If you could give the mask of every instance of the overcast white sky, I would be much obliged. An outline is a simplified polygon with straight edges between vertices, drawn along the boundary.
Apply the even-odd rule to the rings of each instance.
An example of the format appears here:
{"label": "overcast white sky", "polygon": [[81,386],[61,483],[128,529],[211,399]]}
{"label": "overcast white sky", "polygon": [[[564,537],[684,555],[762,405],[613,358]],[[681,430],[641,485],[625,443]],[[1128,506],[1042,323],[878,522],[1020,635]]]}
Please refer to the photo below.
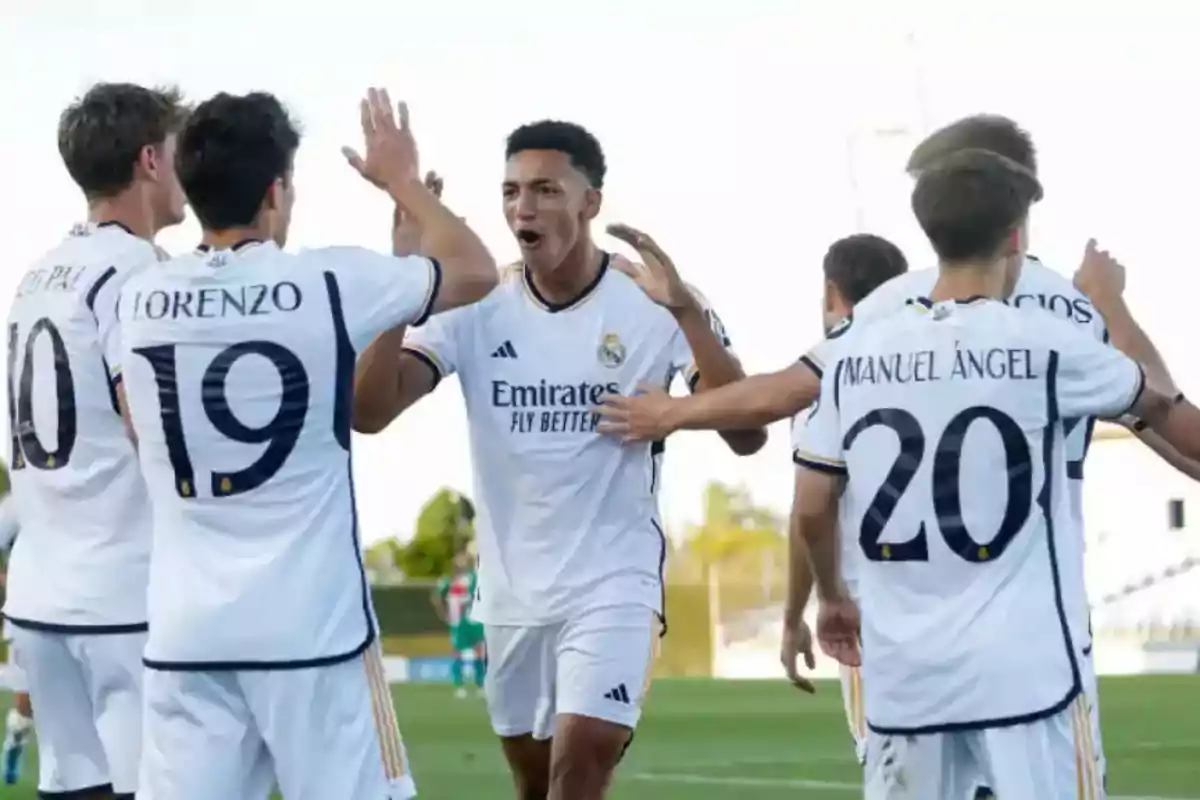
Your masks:
{"label": "overcast white sky", "polygon": [[[1200,96],[1200,6],[1159,0],[1129,3],[1005,3],[1003,9],[948,12],[946,2],[843,2],[745,0],[715,5],[615,0],[573,11],[564,3],[439,0],[414,13],[413,4],[343,0],[335,5],[263,0],[53,2],[0,1],[0,150],[5,158],[0,228],[7,263],[0,269],[0,296],[9,297],[21,273],[85,211],[55,152],[54,129],[59,110],[94,80],[170,81],[198,99],[220,90],[270,89],[284,99],[304,124],[292,242],[297,247],[335,244],[388,245],[389,204],[346,169],[337,150],[356,141],[357,101],[364,86],[381,82],[409,101],[425,165],[446,175],[448,202],[480,229],[500,257],[516,255],[499,209],[503,137],[517,124],[545,117],[571,118],[595,130],[606,150],[611,173],[601,222],[623,220],[653,233],[719,310],[749,371],[775,369],[795,359],[819,334],[820,259],[829,242],[864,225],[901,243],[915,267],[930,260],[909,213],[903,159],[920,132],[964,114],[985,111],[1009,114],[1031,130],[1040,149],[1046,200],[1036,211],[1034,253],[1068,273],[1092,234],[1130,265],[1130,297],[1185,386],[1197,384],[1200,373],[1189,361],[1196,337],[1196,243],[1200,166],[1194,113]],[[471,488],[465,417],[456,384],[448,384],[381,436],[357,441],[359,500],[367,540],[408,531],[420,504],[440,485]],[[671,440],[663,490],[664,514],[675,529],[699,514],[702,485],[712,479],[745,484],[766,504],[786,509],[792,480],[785,425],[780,424],[763,454],[738,460],[711,434],[683,434]],[[198,232],[191,221],[160,239],[173,252],[192,247]]]}

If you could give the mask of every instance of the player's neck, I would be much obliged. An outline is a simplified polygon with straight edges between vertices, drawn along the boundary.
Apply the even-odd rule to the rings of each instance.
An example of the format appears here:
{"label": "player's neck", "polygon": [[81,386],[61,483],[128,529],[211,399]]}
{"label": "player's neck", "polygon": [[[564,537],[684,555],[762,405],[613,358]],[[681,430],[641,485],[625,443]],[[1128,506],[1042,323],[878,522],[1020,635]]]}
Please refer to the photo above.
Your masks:
{"label": "player's neck", "polygon": [[1004,291],[1004,273],[995,264],[987,263],[964,262],[951,264],[944,262],[939,266],[939,277],[930,293],[929,299],[934,302],[953,300],[966,300],[981,297],[1003,299]]}
{"label": "player's neck", "polygon": [[221,250],[234,248],[241,244],[251,241],[267,241],[270,237],[262,230],[255,227],[246,227],[220,230],[202,230],[201,246],[213,250]]}
{"label": "player's neck", "polygon": [[530,278],[539,295],[551,303],[568,303],[578,298],[581,293],[594,282],[604,260],[604,254],[588,240],[584,240],[570,250],[556,270],[544,275],[529,269]]}
{"label": "player's neck", "polygon": [[152,242],[157,232],[153,211],[135,191],[127,191],[116,196],[93,201],[89,203],[88,221],[95,224],[116,223],[136,236]]}

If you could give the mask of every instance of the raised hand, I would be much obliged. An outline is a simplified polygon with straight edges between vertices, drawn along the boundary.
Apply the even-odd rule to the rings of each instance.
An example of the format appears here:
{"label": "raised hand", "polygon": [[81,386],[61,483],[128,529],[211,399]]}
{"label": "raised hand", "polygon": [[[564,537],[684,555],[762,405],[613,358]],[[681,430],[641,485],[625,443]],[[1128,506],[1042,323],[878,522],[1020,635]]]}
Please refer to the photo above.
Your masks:
{"label": "raised hand", "polygon": [[[411,255],[419,253],[422,233],[422,229],[413,216],[405,211],[398,203],[395,207],[393,222],[393,254],[398,255]],[[431,171],[426,173],[424,181],[425,187],[436,197],[440,199],[444,188],[444,179],[435,172]]]}
{"label": "raised hand", "polygon": [[861,656],[859,644],[860,630],[860,614],[856,604],[847,596],[843,596],[822,601],[818,610],[817,633],[822,652],[841,663],[852,667],[861,665]]}
{"label": "raised hand", "polygon": [[816,689],[812,681],[800,674],[798,664],[799,657],[803,655],[805,666],[809,671],[815,668],[812,633],[807,624],[802,619],[794,628],[785,622],[781,646],[780,658],[789,681],[797,688],[809,694],[815,694]]}
{"label": "raised hand", "polygon": [[672,310],[678,310],[696,303],[695,297],[681,279],[672,260],[649,235],[624,224],[612,224],[607,227],[607,233],[631,246],[642,258],[644,263],[640,265],[621,259],[614,260],[613,267],[629,276],[653,302]]}
{"label": "raised hand", "polygon": [[662,387],[645,385],[640,387],[637,395],[608,394],[601,397],[600,404],[594,410],[601,418],[597,426],[599,432],[620,438],[623,442],[656,441],[665,438],[672,430],[667,419],[673,399]]}
{"label": "raised hand", "polygon": [[351,147],[343,147],[342,152],[348,163],[365,179],[377,187],[384,190],[419,178],[419,157],[416,143],[410,128],[407,105],[401,101],[394,110],[387,89],[371,88],[360,104],[360,118],[364,139],[364,154],[360,154]]}
{"label": "raised hand", "polygon": [[1106,250],[1098,249],[1096,239],[1089,239],[1081,264],[1074,277],[1074,285],[1096,304],[1101,305],[1107,300],[1116,299],[1123,295],[1126,280],[1125,267]]}

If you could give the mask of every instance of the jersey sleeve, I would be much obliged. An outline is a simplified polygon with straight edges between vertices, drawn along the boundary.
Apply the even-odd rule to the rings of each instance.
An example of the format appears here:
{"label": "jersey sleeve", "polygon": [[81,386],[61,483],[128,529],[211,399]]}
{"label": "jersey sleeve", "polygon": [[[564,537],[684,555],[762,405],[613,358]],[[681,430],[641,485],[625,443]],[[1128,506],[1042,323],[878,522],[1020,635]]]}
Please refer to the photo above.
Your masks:
{"label": "jersey sleeve", "polygon": [[338,247],[319,250],[327,273],[335,277],[346,326],[355,349],[360,351],[380,334],[399,325],[421,325],[429,318],[441,284],[441,266],[436,260],[420,256],[395,257],[356,247]]}
{"label": "jersey sleeve", "polygon": [[823,377],[821,393],[811,409],[805,416],[798,417],[793,427],[792,441],[793,447],[793,462],[797,465],[828,473],[843,474],[846,470],[843,452],[838,408],[834,402],[823,402],[823,398],[833,397],[832,377]]}
{"label": "jersey sleeve", "polygon": [[462,341],[470,317],[476,306],[464,306],[433,316],[422,326],[409,328],[402,348],[428,366],[434,374],[436,382],[456,372],[459,368],[462,350]]}
{"label": "jersey sleeve", "polygon": [[1127,413],[1141,395],[1145,382],[1143,371],[1137,363],[1119,351],[1058,320],[1051,320],[1056,323],[1052,358],[1058,358],[1054,389],[1060,418],[1091,417],[1115,418]]}
{"label": "jersey sleeve", "polygon": [[[691,349],[682,331],[676,331],[671,343],[671,362],[672,374],[682,375],[690,391],[694,392],[700,379]],[[689,288],[699,303],[706,320],[717,339],[727,350],[732,350],[732,344],[723,323],[703,294],[690,285]]]}

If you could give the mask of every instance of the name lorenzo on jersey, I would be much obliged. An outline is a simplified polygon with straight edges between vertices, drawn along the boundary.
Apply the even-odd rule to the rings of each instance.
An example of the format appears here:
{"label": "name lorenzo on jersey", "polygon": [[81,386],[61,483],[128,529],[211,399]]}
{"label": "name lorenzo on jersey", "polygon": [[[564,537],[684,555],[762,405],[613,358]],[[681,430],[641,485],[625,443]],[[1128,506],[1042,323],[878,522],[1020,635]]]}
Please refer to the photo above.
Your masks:
{"label": "name lorenzo on jersey", "polygon": [[287,280],[269,284],[248,284],[233,288],[203,288],[192,290],[165,290],[135,291],[129,303],[132,321],[186,318],[213,319],[231,316],[266,316],[274,313],[296,311],[304,301],[299,285]]}
{"label": "name lorenzo on jersey", "polygon": [[584,381],[576,384],[551,383],[544,379],[534,384],[516,384],[494,378],[491,383],[491,402],[494,408],[511,410],[510,434],[527,434],[594,433],[600,416],[594,411],[603,395],[621,393],[618,382],[596,383]]}

